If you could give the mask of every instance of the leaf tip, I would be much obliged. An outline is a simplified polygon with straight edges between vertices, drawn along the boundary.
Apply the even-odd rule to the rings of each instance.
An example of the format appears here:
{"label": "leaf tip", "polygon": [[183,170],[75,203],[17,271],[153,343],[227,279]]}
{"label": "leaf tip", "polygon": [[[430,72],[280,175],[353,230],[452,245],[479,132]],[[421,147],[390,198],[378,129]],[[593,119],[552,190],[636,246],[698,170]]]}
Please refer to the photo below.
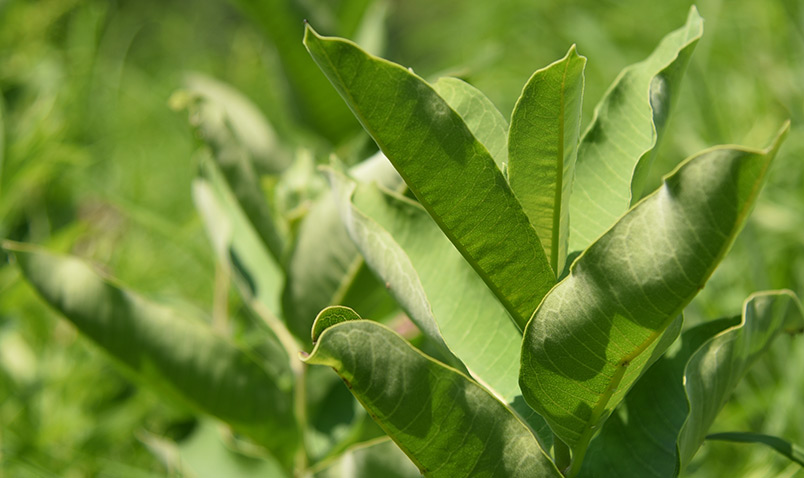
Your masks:
{"label": "leaf tip", "polygon": [[352,308],[341,306],[330,306],[321,311],[316,318],[313,324],[311,334],[312,342],[315,344],[323,332],[334,325],[344,322],[354,320],[363,320]]}

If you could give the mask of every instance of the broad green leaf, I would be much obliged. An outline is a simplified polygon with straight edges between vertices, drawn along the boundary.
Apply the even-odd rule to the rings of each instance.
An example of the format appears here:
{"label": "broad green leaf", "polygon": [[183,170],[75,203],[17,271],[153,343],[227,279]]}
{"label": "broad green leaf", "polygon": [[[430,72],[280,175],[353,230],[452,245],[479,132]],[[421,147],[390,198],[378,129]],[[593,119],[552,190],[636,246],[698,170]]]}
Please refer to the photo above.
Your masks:
{"label": "broad green leaf", "polygon": [[466,366],[471,374],[508,403],[520,395],[517,379],[522,335],[502,305],[420,205],[406,198],[382,191],[374,185],[357,184],[334,172],[329,175],[337,193],[337,200],[347,229],[371,268],[423,332],[436,343],[443,344]]}
{"label": "broad green leaf", "polygon": [[671,107],[692,53],[703,32],[703,22],[696,9],[692,7],[685,25],[666,36],[648,58],[623,70],[595,109],[595,114],[579,145],[572,195],[570,201],[571,231],[569,241],[570,251],[582,251],[613,225],[622,214],[641,197],[645,179],[666,123]]}
{"label": "broad green leaf", "polygon": [[364,443],[349,449],[335,461],[324,469],[314,474],[314,478],[416,478],[421,477],[419,471],[406,455],[389,438],[382,438],[372,442]]}
{"label": "broad green leaf", "polygon": [[299,42],[300,27],[307,14],[300,9],[300,2],[290,2],[286,0],[234,0],[263,31],[275,46],[294,101],[295,111],[290,112],[299,115],[302,121],[331,142],[337,144],[358,132],[359,128],[353,117],[345,106],[339,100],[335,92],[324,76],[315,71],[314,65]]}
{"label": "broad green leaf", "polygon": [[76,327],[149,385],[156,387],[201,411],[217,417],[271,450],[280,462],[288,468],[299,440],[293,411],[290,386],[280,387],[269,374],[250,357],[199,321],[191,320],[166,307],[151,302],[102,278],[81,260],[65,256],[58,256],[21,244],[5,243],[4,247],[13,251],[24,275],[45,301],[71,321]]}
{"label": "broad green leaf", "polygon": [[458,114],[423,80],[405,68],[365,53],[347,40],[321,37],[308,26],[305,35],[305,44],[315,60],[395,167],[427,211],[510,312],[517,325],[522,328],[545,294],[554,283],[554,277],[536,233],[487,149],[474,136]]}
{"label": "broad green leaf", "polygon": [[[684,423],[700,419],[700,429],[705,433],[736,383],[735,379],[742,376],[757,357],[771,345],[772,340],[796,318],[794,305],[798,302],[788,291],[755,293],[744,304],[742,317],[727,318],[703,323],[684,332],[679,341],[640,378],[618,409],[606,422],[599,436],[592,441],[580,476],[601,478],[613,475],[638,478],[676,476],[680,465],[677,444]],[[710,394],[688,395],[687,391],[700,381],[710,381],[720,389]],[[694,418],[690,414],[691,407],[708,410],[706,416],[699,414]],[[697,439],[688,445],[693,453],[700,446],[701,441]]]}
{"label": "broad green leaf", "polygon": [[789,291],[756,293],[745,302],[740,326],[715,337],[698,350],[691,358],[684,371],[685,390],[689,401],[689,415],[678,438],[678,446],[681,468],[685,467],[703,442],[710,427],[718,413],[748,369],[767,349],[778,334],[787,328],[801,329],[804,324],[804,311],[795,295]]}
{"label": "broad green leaf", "polygon": [[492,102],[479,90],[465,81],[451,77],[441,77],[433,84],[433,88],[462,119],[477,140],[485,146],[499,168],[508,161],[508,151],[507,147],[508,125],[506,120]]}
{"label": "broad green leaf", "polygon": [[586,58],[578,55],[573,44],[564,58],[534,73],[525,86],[512,114],[508,146],[509,165],[508,170],[509,182],[540,239],[553,270],[560,276],[566,259],[569,233],[569,203],[579,138]]}
{"label": "broad green leaf", "polygon": [[746,443],[759,443],[770,447],[790,460],[804,467],[804,448],[795,444],[789,442],[779,437],[762,434],[752,433],[728,432],[707,435],[706,440],[717,440]]}
{"label": "broad green leaf", "polygon": [[232,193],[216,165],[210,161],[204,161],[201,165],[203,176],[196,179],[193,184],[193,198],[215,250],[222,263],[230,265],[242,295],[249,301],[256,301],[275,317],[281,317],[280,296],[284,275],[276,260],[270,253],[249,219]]}
{"label": "broad green leaf", "polygon": [[743,224],[765,179],[767,170],[787,130],[786,126],[769,148],[762,151],[733,147],[713,148],[690,158],[665,179],[662,186],[635,206],[575,261],[568,276],[549,293],[528,324],[523,345],[520,382],[526,401],[547,420],[554,432],[580,456],[590,439],[654,357],[665,351],[657,346],[666,329],[699,291],[727,251]]}
{"label": "broad green leaf", "polygon": [[386,432],[413,461],[425,476],[454,478],[483,476],[516,477],[562,477],[540,446],[531,431],[502,403],[465,375],[425,355],[389,329],[378,323],[362,320],[353,320],[334,325],[322,333],[311,355],[304,360],[308,363],[333,367],[358,399]]}
{"label": "broad green leaf", "polygon": [[[289,329],[306,344],[314,319],[320,310],[330,305],[339,304],[357,307],[367,313],[361,306],[369,303],[372,298],[377,297],[373,311],[388,311],[394,307],[387,304],[391,301],[381,286],[366,270],[362,259],[339,217],[337,206],[329,194],[324,194],[313,205],[299,228],[298,238],[287,265],[287,278],[282,298],[283,307]],[[390,188],[398,188],[402,181],[386,159],[380,154],[353,168],[350,173],[366,181],[376,181]]]}

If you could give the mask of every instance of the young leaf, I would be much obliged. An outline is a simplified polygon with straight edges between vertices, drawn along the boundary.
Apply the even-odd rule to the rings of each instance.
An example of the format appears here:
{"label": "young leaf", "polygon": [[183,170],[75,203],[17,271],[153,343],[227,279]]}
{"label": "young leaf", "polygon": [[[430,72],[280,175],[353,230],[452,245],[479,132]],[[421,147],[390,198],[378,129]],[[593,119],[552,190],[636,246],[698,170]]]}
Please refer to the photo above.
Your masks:
{"label": "young leaf", "polygon": [[333,367],[358,399],[387,433],[414,462],[425,476],[455,478],[481,476],[528,477],[561,477],[560,473],[543,451],[530,431],[509,409],[476,383],[461,373],[423,354],[383,325],[370,321],[356,320],[337,324],[324,331],[310,356],[305,359],[306,363]]}
{"label": "young leaf", "polygon": [[4,247],[13,251],[25,277],[45,300],[74,324],[77,328],[146,382],[223,421],[267,447],[286,467],[290,466],[299,438],[293,411],[290,386],[282,388],[253,359],[202,324],[188,319],[167,308],[150,302],[101,278],[82,261],[72,257],[58,256],[21,244],[5,243]]}
{"label": "young leaf", "polygon": [[711,434],[706,437],[707,440],[717,440],[746,443],[759,443],[770,447],[790,460],[804,467],[804,448],[778,437],[763,434],[751,433],[726,432]]}
{"label": "young leaf", "polygon": [[462,119],[478,141],[485,146],[499,168],[508,161],[507,138],[508,125],[506,120],[488,97],[475,87],[458,78],[442,77],[433,84],[433,88]]}
{"label": "young leaf", "polygon": [[640,198],[645,179],[664,128],[672,104],[690,57],[703,31],[703,22],[696,9],[692,6],[685,26],[667,35],[648,58],[623,70],[595,109],[595,114],[579,145],[573,190],[570,200],[571,231],[569,241],[569,251],[582,251],[604,232],[632,205]]}
{"label": "young leaf", "polygon": [[581,457],[591,437],[651,361],[651,356],[664,352],[657,345],[665,330],[702,287],[731,244],[743,224],[764,181],[767,169],[787,130],[786,126],[770,147],[763,151],[731,147],[712,148],[686,160],[657,190],[635,206],[575,261],[568,277],[551,291],[528,324],[523,345],[520,382],[526,401],[546,419],[555,433]]}
{"label": "young leaf", "polygon": [[573,44],[564,58],[533,74],[524,88],[512,114],[508,143],[509,164],[508,168],[509,182],[540,239],[551,266],[558,276],[564,268],[569,234],[569,202],[580,130],[581,112],[586,58],[578,55]]}
{"label": "young leaf", "polygon": [[383,192],[374,185],[354,183],[333,171],[330,176],[342,216],[349,232],[369,265],[417,325],[429,336],[435,334],[434,343],[443,342],[448,349],[445,354],[455,354],[475,377],[508,402],[520,395],[517,379],[521,334],[504,308],[420,205],[402,197]]}
{"label": "young leaf", "polygon": [[[626,397],[622,405],[604,425],[600,434],[590,445],[580,476],[600,478],[616,475],[626,478],[668,477],[676,475],[680,467],[677,443],[684,423],[703,418],[700,430],[706,430],[737,382],[728,378],[742,376],[759,355],[764,352],[790,319],[795,319],[797,300],[789,291],[755,293],[743,304],[743,316],[706,322],[684,332],[677,343],[643,375]],[[703,380],[723,385],[721,389],[711,395],[705,394],[688,395],[687,391],[692,384]],[[708,410],[707,416],[689,417],[690,407]],[[701,441],[689,444],[690,449],[697,449]],[[804,319],[799,313],[798,320]]]}
{"label": "young leaf", "polygon": [[537,235],[488,151],[473,135],[460,116],[423,80],[405,68],[367,54],[347,40],[321,37],[308,26],[305,35],[305,44],[315,60],[395,167],[427,211],[510,312],[518,326],[522,328],[545,294],[554,283],[554,277]]}

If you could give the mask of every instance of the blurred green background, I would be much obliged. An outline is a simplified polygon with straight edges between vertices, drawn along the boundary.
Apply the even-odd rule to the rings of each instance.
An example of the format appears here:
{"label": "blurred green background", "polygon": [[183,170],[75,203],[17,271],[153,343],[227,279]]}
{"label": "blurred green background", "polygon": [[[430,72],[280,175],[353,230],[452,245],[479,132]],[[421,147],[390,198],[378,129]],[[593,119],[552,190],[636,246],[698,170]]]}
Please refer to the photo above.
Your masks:
{"label": "blurred green background", "polygon": [[[322,85],[323,78],[311,62],[302,60],[302,18],[308,19],[320,32],[362,39],[366,46],[430,79],[445,74],[458,75],[481,88],[508,117],[521,88],[533,71],[563,56],[573,42],[587,58],[584,124],[589,122],[595,104],[622,67],[646,57],[663,35],[683,24],[690,1],[649,2],[630,0],[463,2],[455,0],[277,0],[265,1],[183,0],[0,0],[0,237],[43,244],[88,258],[128,285],[152,297],[211,314],[216,263],[191,197],[197,143],[184,115],[170,110],[168,101],[190,71],[201,72],[235,86],[261,108],[286,145],[312,147],[324,161],[330,150],[353,150],[356,123],[330,119],[342,105],[326,91],[314,98],[299,92],[295,82]],[[707,146],[729,142],[763,147],[786,118],[792,120],[792,130],[778,157],[754,214],[729,256],[687,313],[688,323],[739,313],[740,304],[751,291],[787,287],[804,296],[804,4],[798,0],[702,0],[696,4],[705,21],[705,33],[695,52],[656,164],[656,180],[683,158]],[[195,424],[192,414],[128,380],[102,353],[41,304],[3,255],[0,267],[0,477],[181,476],[180,470],[170,470],[142,443],[148,435],[181,440]],[[752,371],[714,428],[772,433],[803,444],[804,344],[785,337]],[[704,445],[688,476],[804,476],[804,472],[759,447],[718,442]],[[349,13],[368,6],[372,21],[359,26]]]}

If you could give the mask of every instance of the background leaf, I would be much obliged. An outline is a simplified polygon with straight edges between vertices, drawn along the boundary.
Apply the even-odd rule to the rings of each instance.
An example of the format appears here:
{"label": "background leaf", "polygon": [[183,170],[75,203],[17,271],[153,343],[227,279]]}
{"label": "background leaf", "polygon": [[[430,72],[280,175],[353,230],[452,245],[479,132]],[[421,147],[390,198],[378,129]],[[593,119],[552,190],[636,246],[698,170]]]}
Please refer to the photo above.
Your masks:
{"label": "background leaf", "polygon": [[[299,228],[298,237],[287,266],[287,277],[282,298],[283,307],[289,329],[306,344],[314,319],[320,310],[330,305],[339,304],[357,308],[377,319],[394,310],[395,306],[382,287],[366,269],[363,260],[349,236],[339,216],[337,207],[330,194],[323,194],[314,203]],[[375,181],[391,189],[400,187],[402,181],[381,153],[353,168],[351,173],[365,181]]]}
{"label": "background leaf", "polygon": [[726,432],[711,434],[706,437],[707,440],[717,440],[746,443],[758,443],[767,445],[792,461],[804,467],[804,449],[783,439],[778,437],[754,433]]}
{"label": "background leaf", "polygon": [[464,375],[426,356],[384,326],[370,321],[356,320],[337,324],[324,331],[312,353],[305,361],[310,364],[326,365],[335,368],[358,399],[389,435],[416,464],[425,476],[454,478],[476,476],[535,477],[561,477],[528,428],[488,392]]}
{"label": "background leaf", "polygon": [[314,474],[315,478],[373,478],[377,477],[390,478],[416,478],[421,476],[420,472],[405,454],[397,447],[395,443],[386,437],[351,448],[338,458],[335,462],[324,469]]}
{"label": "background leaf", "polygon": [[595,109],[595,114],[579,145],[573,192],[570,202],[571,229],[569,243],[570,251],[582,251],[610,227],[621,215],[641,197],[645,179],[666,123],[671,106],[692,52],[703,32],[703,21],[693,6],[683,27],[667,35],[648,58],[623,70]]}
{"label": "background leaf", "polygon": [[154,304],[101,278],[84,263],[76,258],[55,255],[19,244],[6,242],[4,247],[13,251],[26,278],[46,301],[74,324],[77,328],[150,385],[232,425],[235,429],[251,437],[269,449],[285,467],[289,467],[299,439],[292,407],[290,383],[279,383],[250,357],[203,324],[186,318],[165,307]]}
{"label": "background leaf", "polygon": [[509,179],[511,186],[539,237],[552,267],[558,277],[563,270],[566,258],[569,233],[569,203],[576,158],[580,128],[584,81],[583,75],[586,59],[578,55],[573,44],[564,58],[534,73],[525,86],[513,111],[508,141],[509,157]]}
{"label": "background leaf", "polygon": [[456,247],[495,293],[521,328],[555,280],[535,232],[488,151],[473,135],[461,118],[428,84],[405,68],[366,54],[352,43],[341,39],[321,37],[308,26],[305,36],[305,43],[312,56],[404,179],[412,191]]}
{"label": "background leaf", "polygon": [[725,147],[715,148],[688,159],[672,174],[666,178],[662,186],[632,209],[575,261],[568,277],[551,291],[528,324],[523,345],[520,382],[526,401],[546,419],[555,433],[579,455],[573,466],[578,466],[588,443],[598,428],[647,366],[665,350],[659,346],[667,336],[665,331],[701,288],[724,255],[742,226],[764,181],[767,170],[787,130],[787,125],[769,148],[763,151]]}

